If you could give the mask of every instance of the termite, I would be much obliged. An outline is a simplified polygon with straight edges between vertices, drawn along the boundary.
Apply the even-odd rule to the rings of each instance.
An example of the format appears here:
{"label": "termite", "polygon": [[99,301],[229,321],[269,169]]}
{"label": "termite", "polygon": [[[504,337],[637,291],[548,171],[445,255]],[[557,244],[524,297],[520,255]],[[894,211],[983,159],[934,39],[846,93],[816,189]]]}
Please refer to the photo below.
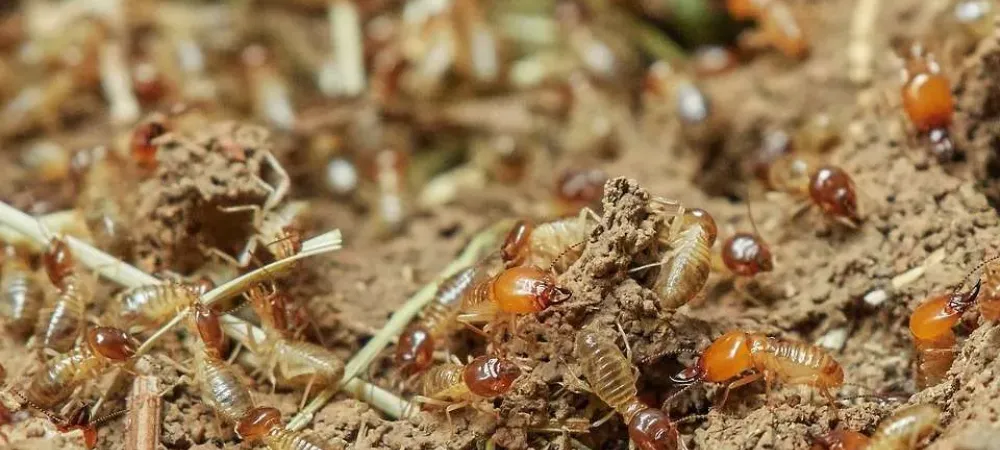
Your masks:
{"label": "termite", "polygon": [[913,44],[909,49],[908,54],[902,55],[905,61],[905,67],[901,70],[902,83],[901,93],[903,109],[919,135],[925,137],[929,143],[930,153],[942,162],[952,161],[956,153],[955,145],[950,135],[949,129],[952,123],[955,109],[955,101],[951,91],[951,83],[936,60],[920,44]]}
{"label": "termite", "polygon": [[974,305],[979,295],[982,284],[980,280],[968,291],[937,295],[926,300],[917,307],[910,316],[909,327],[918,353],[916,368],[917,386],[922,389],[940,382],[954,361],[956,338],[952,328],[960,319],[962,315]]}
{"label": "termite", "polygon": [[514,382],[521,374],[520,368],[512,361],[494,356],[480,356],[465,365],[448,363],[432,367],[421,376],[420,391],[422,395],[415,397],[415,402],[445,407],[446,414],[461,408],[466,406],[479,407],[480,400],[496,398],[508,392]]}
{"label": "termite", "polygon": [[800,154],[790,154],[777,158],[768,169],[769,187],[797,198],[806,198],[814,205],[820,208],[826,216],[851,227],[857,227],[862,221],[854,182],[848,173],[838,166],[828,165],[817,166],[815,156]]}
{"label": "termite", "polygon": [[676,232],[660,233],[660,242],[670,247],[660,263],[662,267],[653,285],[653,290],[660,294],[661,306],[668,309],[675,309],[691,301],[704,287],[711,269],[711,248],[714,244],[717,234],[717,227],[714,220],[708,212],[697,208],[687,210],[673,220],[680,220]]}
{"label": "termite", "polygon": [[773,46],[788,57],[800,59],[809,55],[809,41],[799,20],[786,0],[727,0],[727,9],[734,18],[740,20],[755,19],[759,27],[741,39],[751,47]]}
{"label": "termite", "polygon": [[599,169],[578,169],[576,170],[567,170],[562,173],[554,186],[555,210],[558,216],[568,216],[576,214],[584,207],[594,208],[600,205],[594,205],[603,198],[604,185],[608,178],[607,173]]}
{"label": "termite", "polygon": [[344,447],[328,441],[317,434],[288,430],[281,425],[281,413],[273,407],[256,407],[251,409],[236,423],[235,432],[241,439],[249,442],[261,440],[272,450],[338,450]]}
{"label": "termite", "polygon": [[59,292],[53,304],[43,309],[39,321],[38,329],[41,334],[40,338],[43,349],[50,349],[60,353],[68,351],[72,348],[84,325],[86,310],[92,295],[90,280],[80,273],[68,244],[63,238],[53,237],[42,256],[43,265],[50,280]]}
{"label": "termite", "polygon": [[204,305],[198,303],[194,305],[193,327],[199,336],[201,343],[201,350],[195,352],[194,364],[197,381],[201,388],[202,401],[208,405],[217,416],[229,423],[237,423],[254,405],[249,391],[246,385],[222,357],[224,342],[224,335],[216,313]]}
{"label": "termite", "polygon": [[484,278],[491,276],[493,271],[488,262],[485,260],[479,263],[469,266],[448,277],[439,284],[433,300],[421,310],[419,319],[402,333],[396,346],[395,365],[405,374],[414,374],[424,371],[431,365],[434,349],[461,325],[456,320],[461,310],[461,301],[466,292]]}
{"label": "termite", "polygon": [[558,273],[565,272],[582,254],[583,249],[580,245],[586,241],[594,226],[586,215],[594,215],[591,210],[585,207],[577,218],[568,218],[537,224],[524,220],[517,222],[507,235],[501,249],[501,256],[505,265],[509,267],[525,265],[540,267],[550,267]]}
{"label": "termite", "polygon": [[272,385],[278,384],[279,380],[283,383],[306,388],[303,398],[304,402],[313,386],[324,387],[338,383],[343,375],[345,365],[340,358],[324,347],[308,342],[288,340],[280,327],[287,316],[283,303],[271,301],[278,292],[272,291],[268,292],[263,286],[258,284],[251,288],[247,294],[251,304],[260,317],[265,334],[263,341],[258,341],[251,332],[243,344],[262,360],[266,366],[262,368],[267,374]]}
{"label": "termite", "polygon": [[1,277],[0,282],[0,294],[3,298],[0,302],[0,316],[4,317],[7,329],[17,336],[26,336],[34,330],[44,298],[39,281],[22,251],[12,245],[6,245],[4,249],[5,254],[0,270]]}
{"label": "termite", "polygon": [[487,327],[505,320],[512,323],[516,315],[536,313],[546,309],[550,304],[567,301],[572,296],[572,292],[557,283],[553,275],[534,266],[519,266],[506,269],[491,278],[480,281],[468,288],[461,300],[461,314],[458,320],[467,322],[482,321],[492,322]]}
{"label": "termite", "polygon": [[158,147],[152,142],[157,138],[167,133],[168,129],[165,118],[159,117],[154,117],[137,125],[132,131],[129,143],[129,152],[133,161],[141,168],[147,171],[157,168],[157,155]]}
{"label": "termite", "polygon": [[[763,378],[766,384],[766,392],[769,397],[772,383],[779,380],[789,384],[807,385],[817,388],[833,407],[836,401],[830,390],[839,388],[844,383],[844,373],[840,364],[824,350],[816,346],[769,337],[763,334],[740,331],[730,331],[717,339],[702,352],[695,365],[672,377],[675,382],[685,384],[701,381],[716,383],[728,383],[720,405],[724,405],[731,389],[748,384]],[[740,376],[749,371],[753,373]]]}
{"label": "termite", "polygon": [[915,450],[918,444],[939,426],[941,411],[938,407],[932,404],[917,404],[900,409],[887,418],[882,420],[870,439],[860,433],[847,430],[834,430],[819,439],[813,450]]}
{"label": "termite", "polygon": [[84,404],[73,411],[65,422],[56,425],[56,429],[61,433],[68,433],[77,430],[81,431],[85,445],[89,449],[94,449],[98,441],[98,434],[96,424],[91,421],[89,405]]}
{"label": "termite", "polygon": [[127,289],[119,293],[114,297],[106,315],[107,319],[124,326],[134,326],[151,327],[156,326],[188,307],[198,302],[202,289],[199,285],[171,281],[165,283],[139,286]]}
{"label": "termite", "polygon": [[92,380],[113,366],[122,364],[132,359],[138,347],[138,342],[122,330],[109,327],[96,327],[88,330],[83,343],[64,354],[59,355],[46,362],[44,373],[39,376],[33,377],[25,391],[25,397],[36,407],[49,409],[68,398],[75,388],[85,382]]}
{"label": "termite", "polygon": [[638,380],[635,368],[617,346],[612,342],[593,330],[583,330],[576,335],[574,353],[579,360],[582,373],[594,394],[621,415],[628,427],[630,440],[643,450],[672,450],[678,448],[678,431],[667,415],[659,409],[649,407],[638,398],[636,384]]}

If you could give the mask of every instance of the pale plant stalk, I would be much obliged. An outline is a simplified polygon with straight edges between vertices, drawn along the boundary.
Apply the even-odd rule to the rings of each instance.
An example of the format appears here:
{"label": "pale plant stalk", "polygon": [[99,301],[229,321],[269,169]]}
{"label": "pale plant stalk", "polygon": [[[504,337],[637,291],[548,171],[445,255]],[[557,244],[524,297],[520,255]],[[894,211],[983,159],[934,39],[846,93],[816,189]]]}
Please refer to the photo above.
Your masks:
{"label": "pale plant stalk", "polygon": [[[365,387],[357,376],[363,372],[378,355],[413,319],[433,298],[440,281],[479,260],[489,252],[497,248],[499,239],[510,229],[512,222],[504,220],[477,234],[457,258],[442,271],[435,280],[427,284],[407,300],[405,304],[397,310],[387,322],[345,366],[345,373],[339,385],[329,387],[322,391],[287,424],[286,428],[290,430],[301,430],[312,420],[313,415],[333,397],[339,389],[357,394],[366,392],[374,394],[373,388]],[[402,402],[397,404],[400,408],[398,414],[392,417],[401,417],[408,409],[408,403]]]}

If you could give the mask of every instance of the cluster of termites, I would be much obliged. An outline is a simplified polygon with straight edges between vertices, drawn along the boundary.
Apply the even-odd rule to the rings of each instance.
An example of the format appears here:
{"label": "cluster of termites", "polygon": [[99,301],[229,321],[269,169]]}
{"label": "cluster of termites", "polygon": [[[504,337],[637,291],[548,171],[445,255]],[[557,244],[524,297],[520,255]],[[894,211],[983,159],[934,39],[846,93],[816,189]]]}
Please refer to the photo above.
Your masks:
{"label": "cluster of termites", "polygon": [[[0,271],[0,315],[4,328],[29,351],[31,361],[4,375],[4,390],[53,421],[60,432],[81,430],[89,447],[97,444],[97,425],[113,418],[122,393],[100,389],[96,379],[127,377],[166,364],[182,374],[167,384],[184,384],[240,439],[281,450],[319,450],[339,447],[324,436],[285,429],[279,408],[258,403],[251,381],[302,394],[300,408],[318,391],[341,387],[346,367],[313,326],[309,304],[292,296],[293,281],[276,274],[244,288],[246,310],[202,303],[222,277],[207,266],[161,276],[156,283],[111,289],[74,252],[70,235],[128,262],[137,262],[133,190],[164,178],[165,142],[227,118],[266,123],[282,146],[257,155],[265,169],[253,179],[267,194],[259,203],[212,205],[222,214],[247,215],[252,233],[238,248],[198,248],[201,257],[236,273],[297,257],[308,235],[309,203],[288,200],[293,181],[366,213],[377,236],[404,234],[411,218],[490,186],[523,186],[541,172],[550,180],[547,190],[486,256],[439,281],[433,298],[396,340],[393,366],[417,405],[451,414],[462,407],[499,416],[496,403],[512,393],[531,366],[506,350],[512,342],[538,345],[521,327],[528,317],[575,300],[562,276],[583,256],[588,242],[601,230],[602,194],[609,176],[594,161],[616,159],[633,142],[631,113],[651,130],[679,131],[685,146],[714,155],[730,126],[723,99],[711,97],[704,82],[760,52],[795,63],[810,56],[811,3],[788,0],[726,0],[713,10],[740,26],[735,40],[691,48],[687,59],[674,57],[654,2],[554,1],[542,13],[533,3],[468,0],[231,2],[40,0],[0,10],[0,143],[20,149],[18,191],[10,201],[39,215],[72,208],[82,223],[51,232],[40,218],[45,243],[4,242]],[[628,268],[631,276],[655,294],[665,317],[697,301],[714,276],[732,280],[734,289],[756,301],[747,284],[779,266],[769,242],[754,223],[750,203],[780,196],[800,205],[793,218],[810,209],[847,233],[865,225],[865,196],[849,169],[829,156],[845,126],[835,117],[819,114],[764,137],[746,169],[749,229],[732,230],[716,222],[710,211],[657,197],[646,208],[655,227],[650,260]],[[951,61],[990,34],[996,5],[982,0],[953,0],[937,20],[949,39],[898,46],[903,82],[888,97],[909,125],[908,135],[944,165],[962,153],[951,131],[956,105]],[[713,339],[690,366],[669,378],[681,390],[698,382],[724,385],[717,402],[721,409],[733,389],[762,380],[768,394],[774,383],[809,386],[835,409],[846,373],[827,349],[749,330],[733,330]],[[632,444],[641,449],[682,448],[678,419],[639,398],[640,372],[612,333],[590,326],[574,331],[572,355],[579,382],[627,426]],[[916,383],[921,389],[942,382],[956,355],[962,316],[975,310],[988,321],[1000,318],[1000,267],[992,264],[975,285],[932,296],[912,313],[909,324],[916,348]],[[814,440],[831,448],[911,448],[935,430],[942,412],[928,404],[899,409],[869,437],[841,428]],[[184,353],[146,347],[162,335],[156,329],[181,317]],[[463,362],[451,354],[453,338],[464,330],[475,334],[474,352]],[[254,151],[220,138],[214,150],[239,163]],[[0,403],[0,423],[17,419]],[[296,168],[286,172],[278,157]]]}

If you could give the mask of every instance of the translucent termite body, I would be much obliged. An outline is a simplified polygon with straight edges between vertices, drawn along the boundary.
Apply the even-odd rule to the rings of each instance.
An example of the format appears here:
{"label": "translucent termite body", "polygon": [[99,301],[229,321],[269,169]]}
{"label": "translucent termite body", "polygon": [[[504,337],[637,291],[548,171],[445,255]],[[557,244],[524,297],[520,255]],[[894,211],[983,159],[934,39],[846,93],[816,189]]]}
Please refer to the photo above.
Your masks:
{"label": "translucent termite body", "polygon": [[387,232],[393,233],[401,230],[409,213],[409,201],[406,195],[407,174],[409,163],[409,156],[403,151],[386,149],[378,152],[374,155],[371,177],[376,183],[376,191],[375,206],[379,223]]}
{"label": "translucent termite body", "polygon": [[166,283],[140,286],[127,289],[119,293],[113,298],[106,318],[124,326],[131,326],[154,327],[169,319],[186,308],[198,302],[202,288],[195,285],[171,281]]}
{"label": "translucent termite body", "polygon": [[582,254],[584,248],[580,245],[587,240],[594,226],[582,213],[578,217],[555,220],[536,225],[529,221],[523,220],[516,223],[507,236],[501,250],[501,257],[508,267],[521,266],[550,267],[558,273],[565,272]]}
{"label": "translucent termite body", "polygon": [[42,309],[37,329],[40,334],[41,348],[63,353],[72,349],[85,323],[86,310],[92,296],[90,280],[78,271],[72,253],[66,241],[61,238],[52,238],[42,258],[43,264],[51,282],[55,285],[58,293],[53,304]]}
{"label": "translucent termite body", "polygon": [[110,253],[120,257],[129,253],[129,239],[124,222],[126,214],[118,200],[121,196],[119,182],[127,178],[124,162],[105,147],[97,147],[79,152],[74,157],[78,164],[76,168],[81,178],[81,185],[77,200],[77,207],[82,211],[85,222],[97,245]]}
{"label": "translucent termite body", "polygon": [[582,374],[594,394],[620,414],[628,426],[630,439],[642,450],[670,450],[678,448],[678,431],[665,413],[657,409],[646,405],[637,397],[637,373],[634,367],[613,341],[609,340],[593,330],[583,330],[576,335],[574,352],[579,361]]}
{"label": "translucent termite body", "polygon": [[925,300],[912,313],[909,320],[909,328],[917,350],[916,376],[917,386],[922,389],[936,384],[943,380],[954,359],[956,339],[953,329],[963,314],[975,304],[981,290],[981,282],[977,282],[969,291],[938,295]]}
{"label": "translucent termite body", "polygon": [[250,393],[245,383],[222,357],[224,336],[217,313],[197,302],[194,306],[194,330],[200,338],[200,351],[195,352],[194,364],[197,381],[201,388],[202,401],[206,404],[220,417],[228,423],[237,423],[254,405]]}
{"label": "translucent termite body", "polygon": [[448,411],[464,406],[473,404],[482,399],[492,399],[505,394],[521,373],[517,365],[508,360],[493,356],[479,356],[466,365],[448,363],[432,367],[423,374],[420,381],[420,391],[424,399],[417,400],[433,404],[449,404]]}
{"label": "translucent termite body", "polygon": [[92,380],[112,367],[129,361],[135,354],[138,344],[133,338],[120,329],[108,327],[98,327],[88,330],[84,342],[66,353],[55,357],[45,363],[44,373],[32,378],[25,391],[25,397],[40,408],[50,409],[69,397],[75,388],[85,382]]}
{"label": "translucent termite body", "polygon": [[689,302],[703,289],[711,270],[711,248],[716,240],[717,228],[713,218],[706,211],[699,209],[690,209],[674,220],[680,220],[679,231],[671,237],[669,232],[661,233],[660,237],[661,243],[666,244],[669,250],[664,257],[660,271],[653,285],[653,290],[659,294],[662,308],[675,309]]}
{"label": "translucent termite body", "polygon": [[270,450],[341,450],[343,446],[335,444],[324,439],[319,435],[285,429],[281,424],[281,414],[277,409],[270,407],[257,407],[249,410],[236,424],[235,431],[241,439],[251,442],[261,440]]}
{"label": "translucent termite body", "polygon": [[395,364],[403,373],[412,374],[424,371],[431,365],[434,350],[454,332],[460,325],[457,318],[461,311],[462,299],[467,291],[485,278],[492,276],[497,269],[491,258],[487,259],[458,271],[441,282],[432,301],[423,308],[418,319],[401,334],[395,353]]}
{"label": "translucent termite body", "polygon": [[[738,331],[730,331],[717,339],[702,352],[695,366],[687,369],[672,378],[675,382],[688,384],[699,381],[718,383],[728,383],[722,402],[728,397],[729,390],[764,378],[769,396],[771,384],[776,380],[791,384],[810,385],[818,390],[833,405],[834,397],[830,390],[839,388],[844,382],[844,373],[840,364],[824,350],[816,346],[768,337],[763,334]],[[753,372],[742,376],[746,372]]]}
{"label": "translucent termite body", "polygon": [[23,337],[29,335],[34,330],[44,299],[40,283],[22,252],[13,246],[7,245],[4,249],[4,257],[3,262],[0,266],[0,293],[0,314],[4,319],[6,328],[15,335]]}
{"label": "translucent termite body", "polygon": [[873,434],[866,450],[914,450],[921,441],[936,429],[940,423],[941,409],[932,404],[918,404],[898,410],[891,416],[881,422]]}

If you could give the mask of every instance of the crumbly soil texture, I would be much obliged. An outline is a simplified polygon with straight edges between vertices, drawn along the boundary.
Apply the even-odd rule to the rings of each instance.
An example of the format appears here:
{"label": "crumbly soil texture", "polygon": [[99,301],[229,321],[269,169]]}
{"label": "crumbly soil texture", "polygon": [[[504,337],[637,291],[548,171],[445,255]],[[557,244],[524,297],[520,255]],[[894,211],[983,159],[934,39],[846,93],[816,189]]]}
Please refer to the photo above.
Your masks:
{"label": "crumbly soil texture", "polygon": [[[306,303],[315,328],[311,336],[349,360],[423,284],[435,281],[473,235],[493,222],[546,210],[556,172],[588,162],[609,173],[596,228],[582,246],[582,256],[557,279],[574,293],[570,300],[516,321],[516,332],[497,347],[525,369],[509,394],[493,402],[495,417],[471,407],[449,414],[432,410],[394,421],[362,402],[340,393],[317,413],[308,428],[352,449],[527,448],[628,449],[627,427],[616,417],[590,429],[609,410],[582,385],[572,343],[578,330],[593,326],[631,351],[643,400],[666,409],[680,424],[681,437],[688,449],[805,449],[830,429],[845,428],[870,434],[882,418],[903,405],[932,402],[943,409],[941,428],[922,444],[933,449],[1000,449],[1000,327],[972,315],[958,328],[959,346],[955,363],[942,382],[920,391],[914,383],[914,349],[907,326],[908,313],[926,297],[955,287],[983,258],[1000,253],[1000,182],[996,149],[1000,140],[1000,34],[983,40],[973,51],[948,65],[958,104],[953,132],[964,157],[944,165],[932,160],[899,114],[897,64],[891,55],[891,39],[928,37],[935,8],[923,0],[879,0],[873,33],[865,39],[873,51],[872,82],[860,86],[848,79],[850,32],[856,0],[793,2],[804,9],[813,46],[810,58],[796,63],[776,53],[764,52],[733,71],[704,80],[715,110],[727,119],[719,141],[705,149],[685,137],[675,122],[650,127],[631,98],[619,98],[628,120],[617,122],[613,151],[592,157],[566,152],[531,161],[522,182],[463,191],[451,204],[414,211],[400,233],[388,237],[371,225],[371,209],[321,192],[300,158],[301,146],[255,125],[222,122],[185,137],[168,135],[160,139],[161,165],[131,199],[133,260],[143,270],[188,272],[210,260],[212,248],[234,255],[254,230],[238,225],[252,219],[253,210],[228,208],[263,204],[269,194],[263,153],[272,152],[293,176],[289,198],[310,203],[310,235],[337,227],[344,232],[344,250],[308,260],[281,286]],[[657,260],[655,234],[665,224],[650,210],[650,198],[663,197],[710,211],[719,227],[719,241],[750,228],[745,201],[751,191],[756,225],[774,253],[775,269],[741,286],[730,277],[713,273],[699,298],[675,311],[664,311],[650,286],[657,269],[633,273],[629,269]],[[813,388],[777,384],[766,399],[762,382],[734,390],[721,410],[714,407],[723,392],[719,385],[698,385],[679,394],[669,377],[694,362],[694,354],[727,330],[747,330],[822,346],[842,365],[847,378],[834,408]],[[855,229],[838,224],[792,196],[749,189],[744,163],[769,130],[792,129],[819,112],[845,118],[839,142],[822,157],[844,168],[856,182],[864,221]],[[161,449],[200,450],[237,447],[231,427],[222,427],[194,389],[182,384],[164,395]],[[56,435],[44,417],[18,411],[15,424],[1,427],[11,448],[83,448],[76,434]],[[0,168],[3,198],[28,211],[34,190],[8,151]],[[241,366],[239,372],[254,383],[255,400],[278,407],[287,421],[297,412],[302,391],[277,389]],[[391,346],[361,376],[406,398],[415,390],[393,367]],[[24,373],[23,343],[3,337],[0,355],[10,374]],[[461,361],[484,351],[483,339],[471,332],[460,332],[449,345]],[[121,448],[125,423],[119,419],[101,427],[99,448]],[[172,333],[161,346],[184,356],[184,333]],[[177,380],[179,371],[164,363],[164,385]]]}

